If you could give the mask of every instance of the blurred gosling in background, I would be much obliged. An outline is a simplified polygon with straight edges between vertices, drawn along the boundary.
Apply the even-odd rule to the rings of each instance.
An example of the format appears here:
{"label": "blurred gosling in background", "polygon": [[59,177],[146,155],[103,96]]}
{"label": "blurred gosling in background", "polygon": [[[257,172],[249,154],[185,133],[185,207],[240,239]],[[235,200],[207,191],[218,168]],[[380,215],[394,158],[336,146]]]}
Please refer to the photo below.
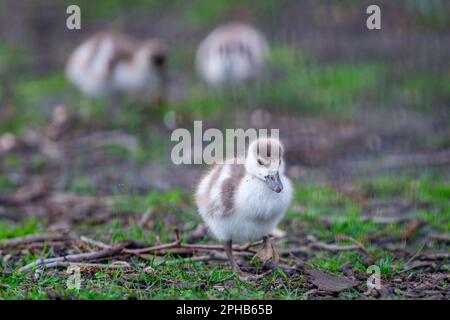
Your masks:
{"label": "blurred gosling in background", "polygon": [[160,105],[165,102],[167,75],[166,76],[167,51],[165,46],[159,39],[151,39],[143,41],[139,41],[118,32],[102,32],[90,38],[75,49],[68,61],[66,68],[67,78],[87,97],[114,97],[120,95],[141,101],[149,101]]}
{"label": "blurred gosling in background", "polygon": [[266,40],[262,33],[250,26],[240,23],[231,23],[219,27],[212,31],[200,44],[197,52],[196,63],[198,72],[205,82],[212,87],[219,87],[225,85],[239,84],[248,80],[259,77],[265,65],[265,60],[268,53],[268,45]]}

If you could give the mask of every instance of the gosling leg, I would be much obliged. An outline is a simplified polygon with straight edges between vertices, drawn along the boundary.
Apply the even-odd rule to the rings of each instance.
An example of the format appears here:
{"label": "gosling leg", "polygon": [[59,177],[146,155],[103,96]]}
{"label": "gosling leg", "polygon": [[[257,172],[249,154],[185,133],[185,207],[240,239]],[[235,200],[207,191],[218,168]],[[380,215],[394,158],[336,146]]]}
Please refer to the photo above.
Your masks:
{"label": "gosling leg", "polygon": [[234,259],[232,251],[232,240],[228,240],[224,245],[225,251],[230,263],[232,271],[235,272],[239,272],[240,270],[239,266],[237,264]]}

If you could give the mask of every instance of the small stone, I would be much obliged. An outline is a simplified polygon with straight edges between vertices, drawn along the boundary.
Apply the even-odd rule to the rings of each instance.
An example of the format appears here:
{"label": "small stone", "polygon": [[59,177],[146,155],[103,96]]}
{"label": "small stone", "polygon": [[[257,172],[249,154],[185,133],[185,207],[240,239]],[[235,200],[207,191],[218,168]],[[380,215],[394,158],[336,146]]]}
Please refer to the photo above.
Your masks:
{"label": "small stone", "polygon": [[149,266],[145,268],[144,271],[147,275],[151,275],[150,276],[155,274],[156,272],[157,271],[153,268]]}
{"label": "small stone", "polygon": [[14,135],[11,133],[5,133],[0,136],[0,152],[5,153],[10,151],[15,147],[17,143],[15,135]]}

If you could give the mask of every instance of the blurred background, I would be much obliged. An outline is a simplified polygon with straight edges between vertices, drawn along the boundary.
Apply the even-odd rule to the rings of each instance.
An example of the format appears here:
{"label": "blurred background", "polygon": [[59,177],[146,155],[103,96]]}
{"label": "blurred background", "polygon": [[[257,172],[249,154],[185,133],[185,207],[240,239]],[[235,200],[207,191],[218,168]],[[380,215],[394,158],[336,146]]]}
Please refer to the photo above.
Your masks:
{"label": "blurred background", "polygon": [[[174,166],[170,160],[171,143],[170,135],[174,127],[192,128],[194,120],[203,120],[203,128],[278,128],[287,150],[288,175],[294,180],[297,189],[296,202],[283,225],[286,230],[303,230],[305,217],[322,225],[322,215],[335,219],[322,236],[330,239],[340,231],[359,239],[379,229],[376,225],[355,223],[355,216],[373,213],[398,216],[412,213],[426,220],[430,230],[449,232],[450,118],[450,2],[443,0],[418,0],[376,1],[381,9],[381,30],[368,30],[366,8],[374,1],[218,0],[212,1],[140,0],[76,1],[81,9],[81,30],[68,30],[66,8],[74,1],[0,0],[0,217],[4,238],[27,232],[13,224],[38,218],[27,224],[28,228],[82,226],[87,221],[97,224],[105,223],[114,241],[126,238],[154,239],[154,234],[144,235],[126,225],[153,203],[165,213],[160,231],[169,223],[185,221],[176,214],[189,212],[188,217],[197,217],[191,201],[192,189],[204,166]],[[107,99],[86,99],[67,80],[64,73],[65,64],[72,50],[91,35],[103,30],[118,30],[140,39],[159,37],[168,43],[169,95],[165,108],[151,108],[129,101],[122,102],[116,114],[109,114]],[[201,40],[215,27],[230,21],[246,22],[262,31],[270,42],[270,55],[266,72],[258,84],[227,93],[208,90],[195,72],[195,52]],[[103,202],[84,202],[74,196],[106,198],[110,196],[125,197],[112,210]],[[176,125],[171,127],[164,123],[168,114],[176,117]],[[396,226],[389,230],[402,234],[406,227]],[[190,232],[195,228],[188,224],[184,229]],[[123,213],[131,213],[131,218],[124,218]]]}
{"label": "blurred background", "polygon": [[[303,180],[345,179],[354,174],[363,175],[394,169],[409,169],[409,173],[420,174],[426,169],[449,164],[449,129],[450,75],[449,3],[445,1],[381,1],[382,30],[367,30],[365,10],[371,1],[144,1],[80,1],[82,30],[67,30],[66,25],[68,1],[16,1],[2,0],[0,6],[0,129],[3,145],[0,185],[6,191],[27,183],[32,176],[49,176],[53,188],[103,194],[130,192],[147,192],[152,188],[166,191],[174,187],[192,187],[198,172],[198,166],[176,167],[167,160],[174,143],[170,142],[170,131],[164,124],[164,115],[173,110],[177,115],[177,127],[191,128],[194,119],[204,120],[204,128],[281,128],[281,136],[287,147],[291,177]],[[118,30],[138,38],[158,37],[167,42],[169,49],[169,101],[166,109],[155,108],[142,117],[143,107],[132,103],[124,103],[114,117],[104,117],[108,112],[107,99],[86,99],[65,79],[64,66],[72,50],[91,35],[104,30]],[[195,73],[195,51],[201,40],[216,26],[231,21],[246,22],[260,29],[270,41],[271,52],[265,79],[257,85],[229,95],[209,91]],[[57,106],[63,106],[62,125],[57,123]],[[57,137],[48,137],[52,125],[60,127]],[[447,176],[448,165],[441,171]]]}
{"label": "blurred background", "polygon": [[[3,0],[0,5],[0,82],[0,132],[21,136],[50,123],[55,106],[64,105],[84,123],[66,132],[64,138],[73,139],[96,131],[117,129],[135,139],[134,157],[122,153],[102,154],[104,150],[93,151],[102,165],[91,162],[94,154],[75,147],[75,156],[59,158],[60,175],[88,176],[86,183],[98,190],[114,188],[125,179],[132,179],[126,185],[144,189],[152,185],[163,189],[185,184],[166,177],[172,170],[150,177],[141,174],[153,162],[167,165],[167,153],[173,145],[163,124],[164,114],[169,110],[177,111],[179,127],[192,126],[192,119],[202,119],[208,126],[222,128],[270,127],[282,128],[281,135],[288,147],[290,164],[302,167],[332,166],[335,174],[339,175],[350,166],[350,160],[381,158],[381,164],[387,155],[436,152],[449,147],[448,106],[450,94],[449,5],[448,1],[381,1],[382,29],[371,31],[366,28],[366,9],[371,1],[156,1],[78,1],[82,11],[82,30],[67,30],[66,25],[68,1],[15,1]],[[169,44],[169,108],[141,118],[139,105],[123,105],[117,117],[105,119],[100,115],[108,110],[103,99],[83,99],[76,89],[65,79],[64,66],[72,50],[91,35],[104,30],[118,30],[138,38],[159,37]],[[213,94],[207,90],[195,73],[195,51],[201,40],[216,26],[229,21],[244,21],[260,29],[268,37],[271,47],[269,66],[263,83],[250,89],[246,88],[230,96]],[[116,166],[124,167],[129,173],[125,178]],[[67,179],[57,186],[70,189]],[[195,168],[184,167],[180,170],[185,172]],[[6,166],[5,173],[12,170]]]}

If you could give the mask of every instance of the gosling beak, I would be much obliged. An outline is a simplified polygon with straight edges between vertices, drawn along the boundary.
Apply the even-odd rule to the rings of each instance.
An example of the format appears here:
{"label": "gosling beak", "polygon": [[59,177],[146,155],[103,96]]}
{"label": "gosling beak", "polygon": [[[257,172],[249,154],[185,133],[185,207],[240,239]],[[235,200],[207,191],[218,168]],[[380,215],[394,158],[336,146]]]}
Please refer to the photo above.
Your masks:
{"label": "gosling beak", "polygon": [[278,172],[272,175],[269,175],[265,177],[265,181],[269,188],[277,193],[279,193],[283,190],[283,186]]}

